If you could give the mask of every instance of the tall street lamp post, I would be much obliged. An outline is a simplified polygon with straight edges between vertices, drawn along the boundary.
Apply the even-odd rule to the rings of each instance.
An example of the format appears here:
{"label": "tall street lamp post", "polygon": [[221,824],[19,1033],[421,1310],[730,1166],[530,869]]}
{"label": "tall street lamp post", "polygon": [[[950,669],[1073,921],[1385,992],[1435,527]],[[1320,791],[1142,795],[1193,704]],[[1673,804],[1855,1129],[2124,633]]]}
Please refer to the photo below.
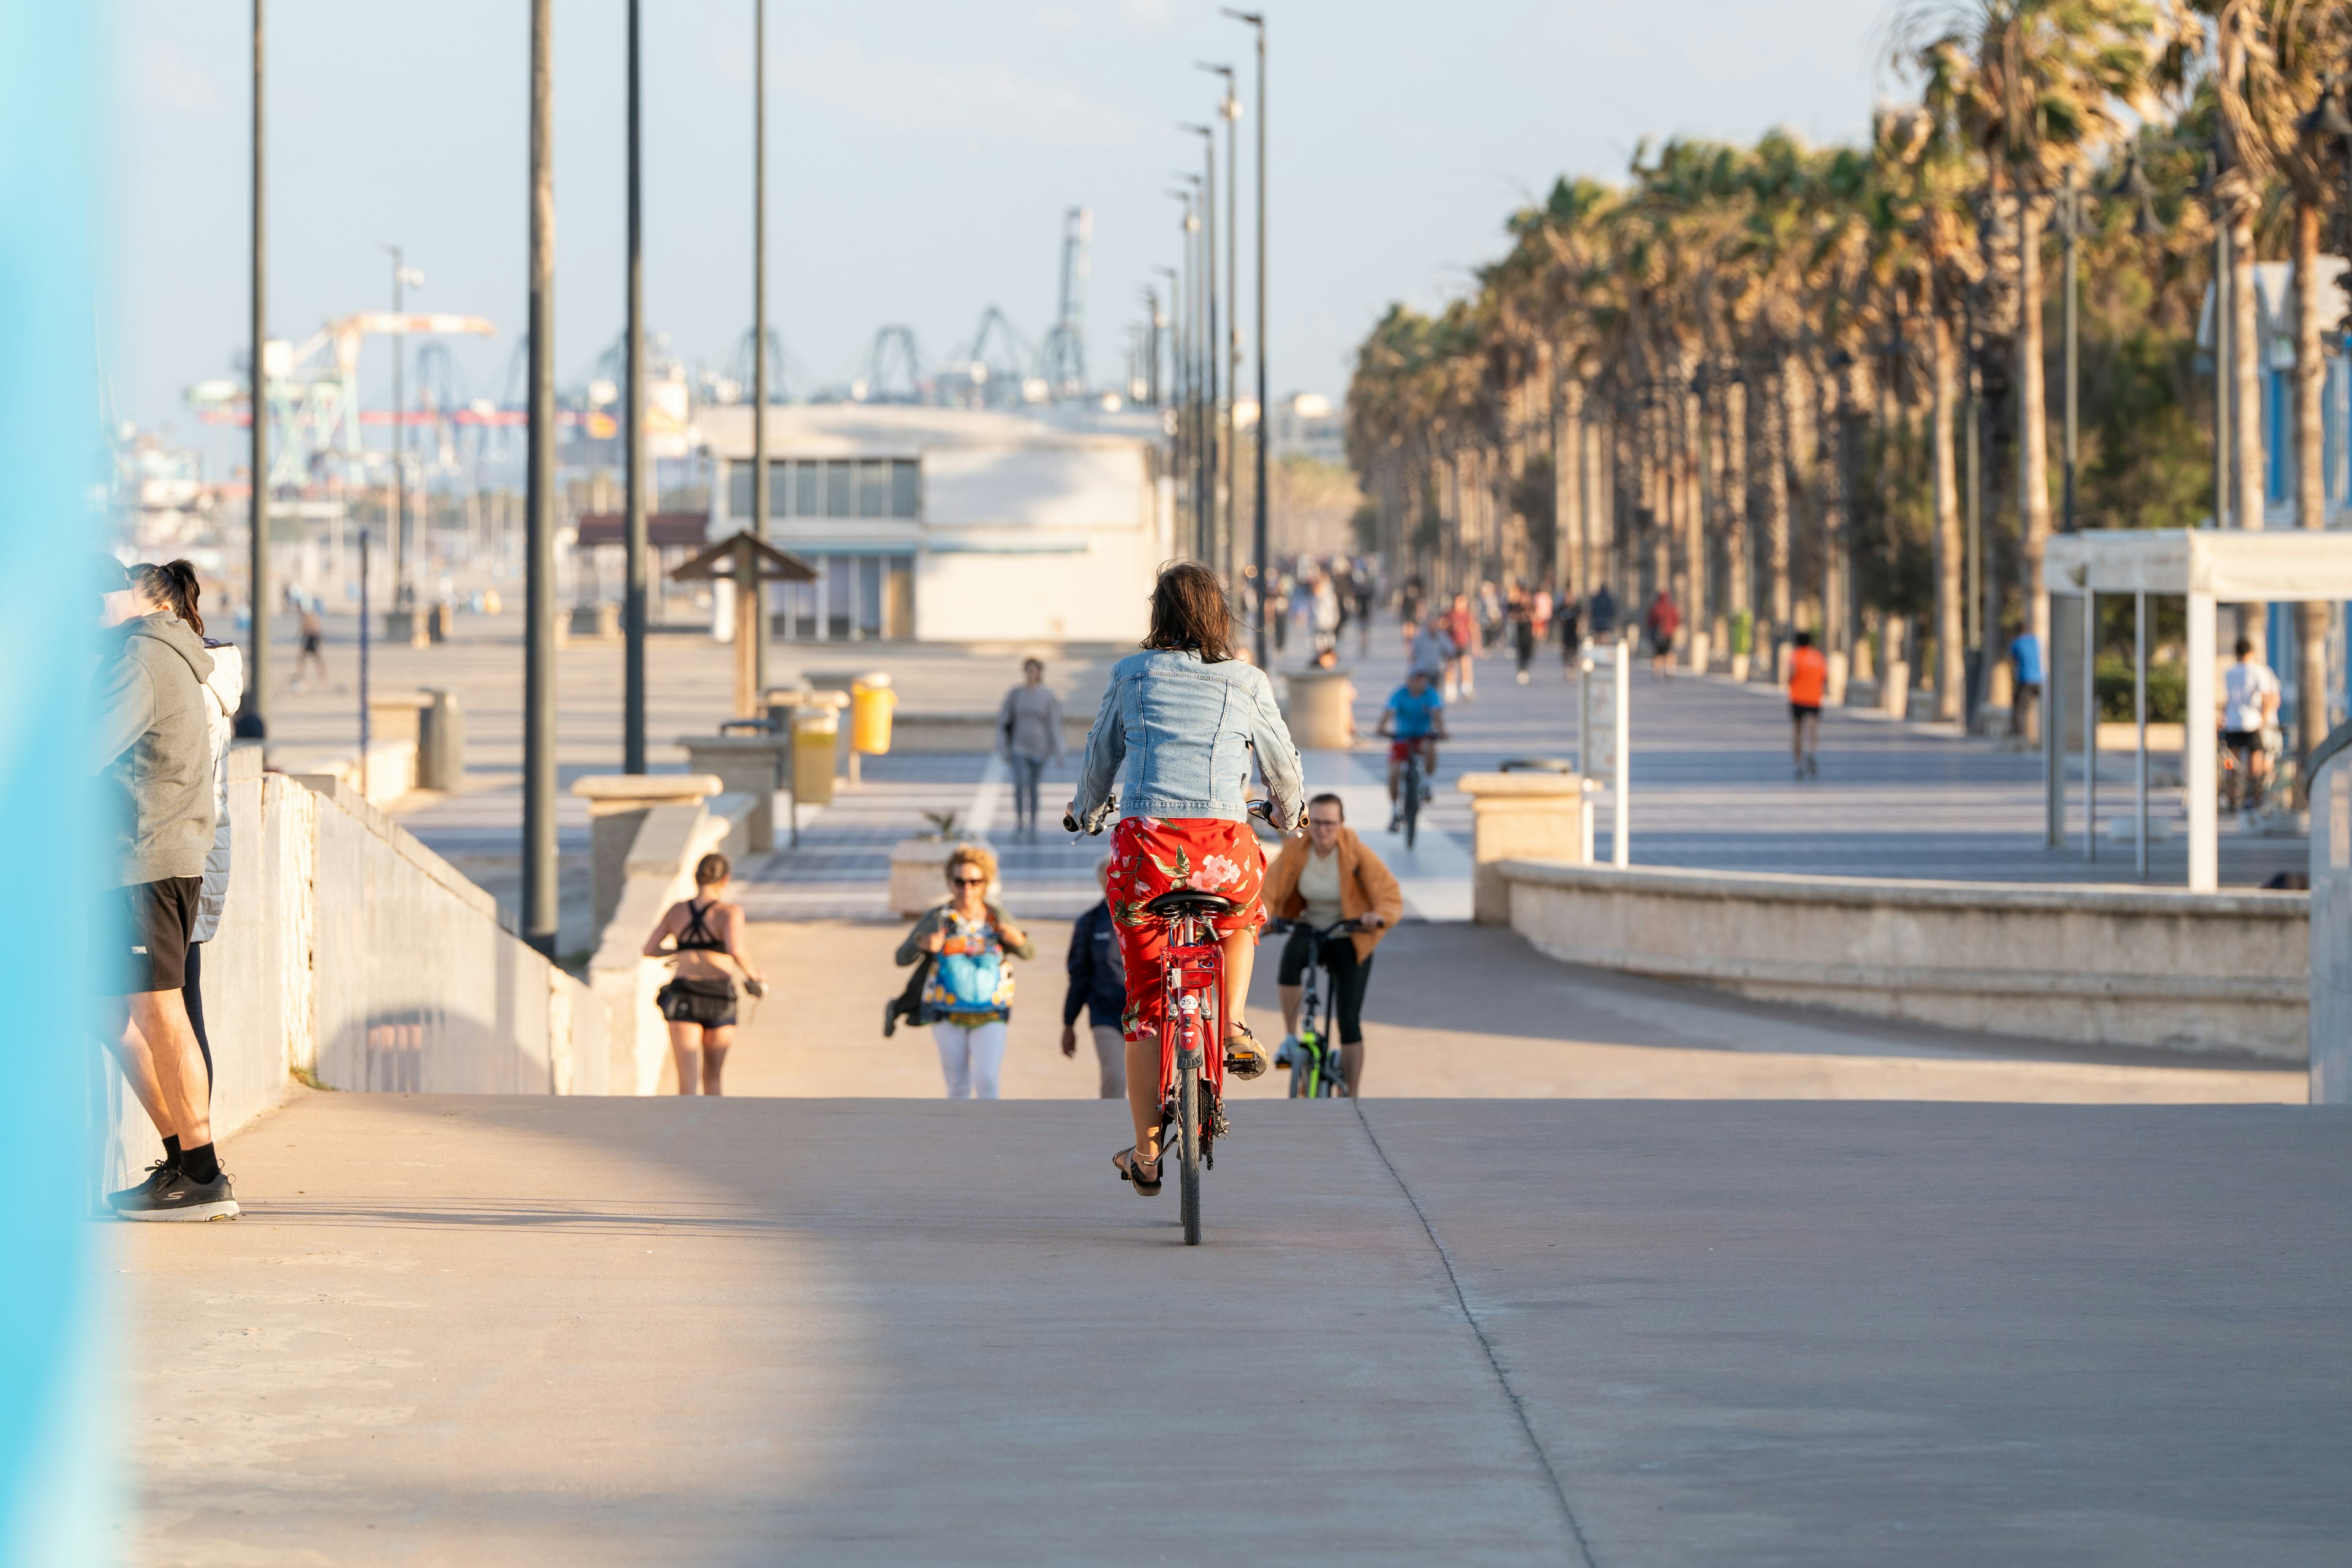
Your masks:
{"label": "tall street lamp post", "polygon": [[1197,209],[1201,224],[1201,279],[1204,308],[1202,318],[1204,330],[1200,342],[1203,372],[1204,506],[1202,515],[1202,544],[1199,558],[1213,569],[1221,558],[1218,537],[1217,485],[1223,459],[1220,449],[1221,382],[1218,368],[1218,300],[1216,268],[1216,193],[1213,127],[1184,121],[1179,128],[1202,137],[1204,156],[1202,195]]}
{"label": "tall street lamp post", "polygon": [[1256,79],[1255,287],[1255,290],[1256,394],[1259,410],[1255,454],[1253,555],[1260,603],[1255,632],[1255,656],[1260,668],[1267,668],[1267,629],[1262,605],[1269,584],[1269,531],[1268,458],[1271,435],[1266,360],[1266,31],[1264,15],[1225,8],[1223,13],[1253,27],[1255,35]]}
{"label": "tall street lamp post", "polygon": [[268,653],[272,601],[269,564],[268,405],[267,351],[265,211],[264,0],[253,0],[251,21],[252,84],[249,394],[250,405],[249,598],[251,649],[243,709],[253,729],[267,737],[268,713]]}
{"label": "tall street lamp post", "polygon": [[1235,92],[1236,75],[1232,65],[1196,61],[1198,68],[1220,76],[1225,89],[1216,112],[1225,125],[1227,159],[1225,190],[1224,264],[1226,332],[1216,351],[1222,355],[1221,370],[1227,391],[1220,429],[1222,447],[1220,547],[1218,568],[1225,574],[1230,591],[1237,588],[1240,545],[1236,531],[1238,391],[1241,354],[1238,326],[1237,217],[1237,122],[1243,110]]}
{"label": "tall street lamp post", "polygon": [[402,247],[386,244],[379,247],[393,258],[392,297],[394,360],[392,370],[393,447],[388,500],[388,522],[394,549],[394,604],[387,634],[418,641],[411,573],[411,544],[405,521],[405,426],[404,384],[405,339],[404,287],[423,287],[425,280],[423,271],[404,266]]}
{"label": "tall street lamp post", "polygon": [[[764,47],[765,0],[754,0],[753,292],[752,525],[755,537],[764,543],[769,536],[770,500],[765,436],[768,400],[767,346]],[[750,602],[737,604],[737,636],[751,640],[752,678],[747,704],[739,700],[739,718],[752,717],[766,684],[767,625],[765,591],[755,577],[747,580]],[[818,605],[819,626],[825,608]]]}
{"label": "tall street lamp post", "polygon": [[626,363],[624,632],[625,636],[624,773],[642,775],[646,766],[646,735],[647,531],[646,478],[641,152],[641,34],[639,0],[628,0],[627,17]]}
{"label": "tall street lamp post", "polygon": [[552,289],[554,220],[551,162],[551,0],[531,0],[529,159],[529,326],[525,683],[522,936],[538,952],[553,957],[559,925],[557,847],[555,831],[554,488],[556,483]]}

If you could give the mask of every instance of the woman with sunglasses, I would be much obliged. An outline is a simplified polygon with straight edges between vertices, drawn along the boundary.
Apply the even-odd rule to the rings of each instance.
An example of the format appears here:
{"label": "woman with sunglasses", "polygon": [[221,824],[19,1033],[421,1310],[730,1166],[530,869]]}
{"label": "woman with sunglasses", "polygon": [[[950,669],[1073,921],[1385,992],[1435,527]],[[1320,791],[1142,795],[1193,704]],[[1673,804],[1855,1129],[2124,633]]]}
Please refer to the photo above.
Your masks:
{"label": "woman with sunglasses", "polygon": [[930,1026],[940,1059],[948,1099],[998,1099],[1014,978],[1007,956],[1030,959],[1035,951],[1030,939],[986,893],[997,874],[996,858],[984,846],[966,843],[951,851],[945,868],[950,899],[923,913],[898,950],[896,963],[904,968],[929,953],[931,962],[916,1021]]}

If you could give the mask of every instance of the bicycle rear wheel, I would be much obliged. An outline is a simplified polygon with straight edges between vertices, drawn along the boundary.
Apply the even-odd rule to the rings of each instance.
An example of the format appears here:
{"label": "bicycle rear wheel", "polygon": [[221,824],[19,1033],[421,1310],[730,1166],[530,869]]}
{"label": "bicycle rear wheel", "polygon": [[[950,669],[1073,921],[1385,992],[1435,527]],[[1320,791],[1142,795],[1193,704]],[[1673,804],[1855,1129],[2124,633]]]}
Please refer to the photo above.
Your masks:
{"label": "bicycle rear wheel", "polygon": [[1188,1052],[1192,1063],[1179,1066],[1177,1091],[1177,1138],[1180,1171],[1180,1194],[1184,1241],[1187,1246],[1198,1246],[1202,1238],[1201,1194],[1202,1154],[1202,1096],[1200,1058],[1197,1052]]}

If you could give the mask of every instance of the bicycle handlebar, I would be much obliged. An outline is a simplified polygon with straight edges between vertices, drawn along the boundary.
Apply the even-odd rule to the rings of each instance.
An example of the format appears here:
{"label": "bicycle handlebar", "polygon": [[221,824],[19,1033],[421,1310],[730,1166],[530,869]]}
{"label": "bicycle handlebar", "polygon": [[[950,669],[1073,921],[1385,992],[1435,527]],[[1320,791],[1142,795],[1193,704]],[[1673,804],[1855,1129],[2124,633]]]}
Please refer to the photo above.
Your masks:
{"label": "bicycle handlebar", "polygon": [[[1089,836],[1099,836],[1117,802],[1115,797],[1106,801],[1099,817],[1094,826],[1089,826],[1078,820],[1073,812],[1066,809],[1062,821],[1065,832],[1075,834],[1084,833]],[[1272,802],[1266,798],[1249,802],[1247,814],[1274,826]]]}

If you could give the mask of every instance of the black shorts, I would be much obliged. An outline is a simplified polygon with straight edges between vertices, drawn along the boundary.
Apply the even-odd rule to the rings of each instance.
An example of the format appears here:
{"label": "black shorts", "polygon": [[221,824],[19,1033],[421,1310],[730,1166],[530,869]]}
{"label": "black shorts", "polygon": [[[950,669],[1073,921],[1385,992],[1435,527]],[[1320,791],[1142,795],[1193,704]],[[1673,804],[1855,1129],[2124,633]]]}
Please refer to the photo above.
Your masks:
{"label": "black shorts", "polygon": [[100,903],[103,923],[99,941],[100,993],[110,995],[181,990],[184,984],[186,958],[202,887],[201,878],[184,877],[120,887]]}
{"label": "black shorts", "polygon": [[656,992],[656,1001],[663,1016],[667,1022],[696,1024],[707,1029],[732,1026],[736,1022],[736,993],[733,982],[729,978],[708,979],[675,977]]}
{"label": "black shorts", "polygon": [[2260,730],[2226,730],[2221,733],[2224,747],[2232,751],[2257,751],[2263,749],[2263,736]]}
{"label": "black shorts", "polygon": [[306,634],[302,637],[299,650],[302,654],[317,654],[320,652],[321,639],[318,634]]}
{"label": "black shorts", "polygon": [[1790,710],[1792,720],[1801,720],[1807,718],[1818,719],[1821,710],[1819,706],[1797,703],[1792,701],[1790,705]]}

